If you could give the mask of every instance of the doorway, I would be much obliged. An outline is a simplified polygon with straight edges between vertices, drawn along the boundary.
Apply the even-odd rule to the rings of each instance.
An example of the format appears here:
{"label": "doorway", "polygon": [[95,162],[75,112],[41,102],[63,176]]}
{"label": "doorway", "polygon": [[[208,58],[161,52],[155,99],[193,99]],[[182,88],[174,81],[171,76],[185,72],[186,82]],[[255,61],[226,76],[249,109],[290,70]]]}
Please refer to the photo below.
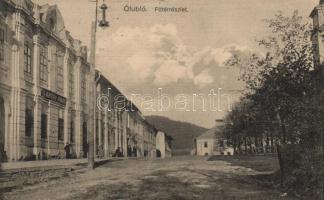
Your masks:
{"label": "doorway", "polygon": [[5,113],[4,102],[3,98],[0,97],[0,162],[8,161],[7,160],[7,156],[4,148],[5,146]]}

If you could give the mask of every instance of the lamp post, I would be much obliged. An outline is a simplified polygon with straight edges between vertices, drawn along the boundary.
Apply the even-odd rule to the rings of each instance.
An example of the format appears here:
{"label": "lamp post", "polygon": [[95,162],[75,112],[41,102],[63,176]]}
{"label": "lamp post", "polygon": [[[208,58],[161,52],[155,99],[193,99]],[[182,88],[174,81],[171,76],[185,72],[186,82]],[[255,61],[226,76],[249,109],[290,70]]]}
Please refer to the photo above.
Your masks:
{"label": "lamp post", "polygon": [[[98,21],[98,0],[95,0],[96,7],[95,12],[95,19],[93,23],[92,21],[91,34],[91,38],[90,59],[90,63],[92,66],[93,84],[92,82],[93,88],[93,94],[95,98],[96,98],[96,89],[100,79],[100,74],[97,78],[96,75],[96,70],[95,72],[96,64],[95,58],[96,50],[96,36]],[[90,169],[94,169],[95,162],[94,161],[94,138],[96,130],[96,99],[95,99],[93,103],[93,130],[89,132],[89,139],[88,164],[88,168]],[[106,19],[106,12],[108,8],[104,1],[100,8],[102,11],[102,18],[99,23],[99,26],[104,28],[109,26],[109,24],[107,20]]]}

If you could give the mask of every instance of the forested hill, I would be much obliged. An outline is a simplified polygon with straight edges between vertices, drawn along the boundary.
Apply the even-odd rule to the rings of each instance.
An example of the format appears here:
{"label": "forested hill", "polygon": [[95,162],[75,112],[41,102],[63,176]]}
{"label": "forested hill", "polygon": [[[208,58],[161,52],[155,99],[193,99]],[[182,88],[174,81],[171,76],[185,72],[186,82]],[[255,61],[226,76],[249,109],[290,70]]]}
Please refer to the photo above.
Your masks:
{"label": "forested hill", "polygon": [[152,124],[158,129],[173,137],[173,149],[180,150],[185,150],[187,151],[193,148],[193,139],[198,136],[199,136],[206,131],[207,131],[207,129],[190,123],[172,120],[166,117],[158,116],[146,116],[147,121]]}

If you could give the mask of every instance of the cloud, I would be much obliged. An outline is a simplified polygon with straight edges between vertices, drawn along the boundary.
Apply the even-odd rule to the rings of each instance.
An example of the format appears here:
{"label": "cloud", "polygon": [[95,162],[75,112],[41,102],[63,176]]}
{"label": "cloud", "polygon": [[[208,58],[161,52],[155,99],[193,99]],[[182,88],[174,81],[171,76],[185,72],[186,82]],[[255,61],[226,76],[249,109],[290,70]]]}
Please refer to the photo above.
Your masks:
{"label": "cloud", "polygon": [[208,69],[207,69],[203,71],[198,75],[194,77],[194,84],[198,86],[199,88],[203,88],[208,85],[214,82],[214,78],[210,75],[210,73]]}
{"label": "cloud", "polygon": [[155,78],[154,82],[156,85],[163,86],[168,84],[175,83],[180,79],[185,80],[192,79],[193,76],[191,71],[188,67],[181,65],[178,61],[174,60],[166,60],[162,62],[162,63],[159,67],[155,72]]}
{"label": "cloud", "polygon": [[[233,54],[246,53],[250,51],[248,47],[232,44],[220,48],[208,47],[196,50],[193,48],[184,44],[178,34],[177,27],[172,24],[166,24],[164,25],[158,24],[150,27],[121,27],[117,30],[109,37],[103,35],[98,37],[102,41],[98,45],[99,52],[97,56],[99,65],[102,72],[116,78],[120,82],[126,85],[137,87],[146,84],[146,85],[165,86],[184,81],[187,83],[191,83],[193,88],[201,89],[212,85],[219,84],[224,85],[226,81],[233,81],[238,78],[233,75],[233,69],[229,69],[225,67],[224,62],[230,58]],[[232,74],[233,77],[226,75],[227,79],[219,76],[223,74]]]}

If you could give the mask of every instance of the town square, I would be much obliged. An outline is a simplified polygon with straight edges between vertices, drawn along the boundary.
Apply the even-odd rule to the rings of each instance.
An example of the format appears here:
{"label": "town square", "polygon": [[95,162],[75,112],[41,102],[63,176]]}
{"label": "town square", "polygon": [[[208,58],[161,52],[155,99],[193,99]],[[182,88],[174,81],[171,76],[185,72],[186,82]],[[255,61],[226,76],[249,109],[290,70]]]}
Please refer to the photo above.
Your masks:
{"label": "town square", "polygon": [[205,199],[219,200],[228,199],[316,199],[323,200],[324,64],[324,0],[198,0],[0,0],[0,199],[166,199],[170,200]]}

